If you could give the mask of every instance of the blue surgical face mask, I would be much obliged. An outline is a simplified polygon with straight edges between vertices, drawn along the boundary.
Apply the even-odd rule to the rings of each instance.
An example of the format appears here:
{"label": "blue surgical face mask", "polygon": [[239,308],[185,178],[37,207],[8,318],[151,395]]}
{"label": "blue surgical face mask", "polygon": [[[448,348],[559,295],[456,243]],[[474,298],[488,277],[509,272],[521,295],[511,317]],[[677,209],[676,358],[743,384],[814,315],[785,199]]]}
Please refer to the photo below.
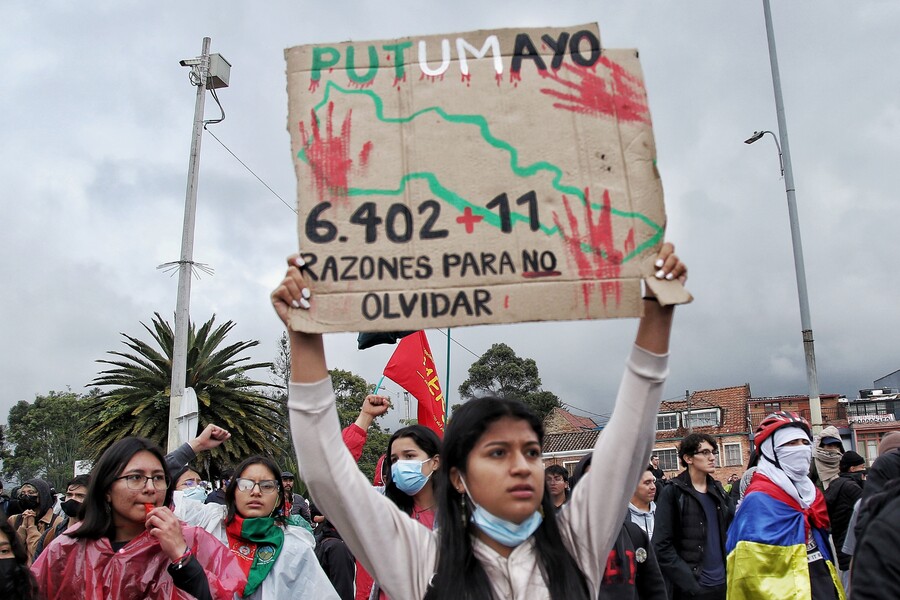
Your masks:
{"label": "blue surgical face mask", "polygon": [[183,490],[183,497],[189,499],[201,502],[204,502],[207,496],[206,490],[201,486],[194,486],[194,487]]}
{"label": "blue surgical face mask", "polygon": [[423,488],[430,478],[430,474],[426,477],[422,472],[422,466],[433,459],[433,457],[423,461],[411,460],[399,460],[391,465],[391,477],[396,487],[409,496],[413,496]]}
{"label": "blue surgical face mask", "polygon": [[470,502],[475,506],[470,519],[482,532],[495,541],[505,546],[514,548],[524,542],[535,532],[542,522],[544,516],[537,510],[520,524],[513,523],[494,515],[475,502],[469,493],[464,480],[463,485]]}

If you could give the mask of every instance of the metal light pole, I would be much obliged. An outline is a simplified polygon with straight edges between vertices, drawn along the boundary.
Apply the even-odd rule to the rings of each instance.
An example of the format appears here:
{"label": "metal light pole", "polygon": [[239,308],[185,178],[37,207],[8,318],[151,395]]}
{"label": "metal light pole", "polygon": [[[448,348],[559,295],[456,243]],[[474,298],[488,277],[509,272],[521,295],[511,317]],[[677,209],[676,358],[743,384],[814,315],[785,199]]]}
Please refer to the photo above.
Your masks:
{"label": "metal light pole", "polygon": [[169,424],[168,433],[168,452],[175,450],[184,440],[180,440],[178,421],[185,389],[187,344],[195,219],[200,152],[209,61],[210,37],[203,38],[201,57],[197,59],[181,61],[182,66],[198,67],[199,73],[199,80],[196,98],[189,164],[184,217],[175,321],[175,332],[170,390]]}
{"label": "metal light pole", "polygon": [[771,131],[756,132],[744,142],[750,145],[767,133],[772,134],[778,148],[787,199],[800,310],[802,334],[806,363],[811,419],[814,433],[818,434],[822,427],[822,419],[814,347],[814,341],[810,317],[805,271],[794,184],[784,107],[769,0],[763,0],[766,27],[780,141]]}

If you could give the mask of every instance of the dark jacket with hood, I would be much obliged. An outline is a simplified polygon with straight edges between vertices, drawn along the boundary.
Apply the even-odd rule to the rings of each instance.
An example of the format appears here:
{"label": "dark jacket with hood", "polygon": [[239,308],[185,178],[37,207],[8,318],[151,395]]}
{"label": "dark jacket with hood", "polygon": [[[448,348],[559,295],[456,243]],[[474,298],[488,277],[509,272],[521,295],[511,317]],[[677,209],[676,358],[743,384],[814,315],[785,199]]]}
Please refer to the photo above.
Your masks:
{"label": "dark jacket with hood", "polygon": [[615,544],[608,557],[598,597],[599,600],[664,600],[667,596],[666,586],[652,545],[646,533],[626,515],[626,520],[616,539]]}
{"label": "dark jacket with hood", "polygon": [[[625,521],[608,556],[606,567],[598,596],[598,600],[664,600],[666,596],[666,586],[651,541],[643,530],[636,524],[631,521],[630,515],[626,512]],[[577,464],[569,481],[570,489],[574,488],[590,466],[592,454],[588,454]]]}
{"label": "dark jacket with hood", "polygon": [[830,522],[832,535],[837,554],[838,569],[845,571],[850,568],[851,555],[844,554],[842,550],[855,503],[863,495],[863,488],[862,473],[840,473],[838,479],[832,481],[824,493]]}
{"label": "dark jacket with hood", "polygon": [[[707,538],[706,518],[699,494],[692,485],[689,473],[685,470],[669,482],[660,495],[657,505],[653,542],[662,573],[672,587],[689,592],[700,591],[699,580],[703,566],[704,548]],[[727,529],[734,515],[734,507],[730,497],[717,481],[707,475],[707,494],[716,502],[722,558],[726,556],[725,548]]]}
{"label": "dark jacket with hood", "polygon": [[33,510],[35,514],[34,523],[29,527],[24,526],[24,516],[20,514],[9,517],[9,523],[16,531],[18,537],[26,548],[29,562],[33,560],[38,543],[45,532],[56,527],[64,519],[59,515],[54,514],[52,510],[55,500],[51,492],[50,485],[42,479],[36,478],[25,481],[23,485],[29,485],[35,488],[38,493],[39,506]]}
{"label": "dark jacket with hood", "polygon": [[895,549],[900,545],[900,479],[896,479],[886,485],[884,490],[868,499],[868,518],[863,530],[858,534],[851,574],[853,600],[870,600],[890,598],[900,598],[900,565],[896,559]]}

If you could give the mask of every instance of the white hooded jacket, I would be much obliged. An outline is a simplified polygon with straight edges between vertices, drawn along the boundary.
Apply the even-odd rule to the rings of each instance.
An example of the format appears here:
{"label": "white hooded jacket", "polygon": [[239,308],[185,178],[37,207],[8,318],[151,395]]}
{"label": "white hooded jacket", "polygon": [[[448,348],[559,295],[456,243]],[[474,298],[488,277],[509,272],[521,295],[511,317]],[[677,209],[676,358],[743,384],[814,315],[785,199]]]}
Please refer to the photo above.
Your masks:
{"label": "white hooded jacket", "polygon": [[652,539],[654,528],[656,505],[655,501],[650,501],[649,511],[644,511],[640,509],[633,504],[629,502],[628,507],[629,515],[632,522],[636,524],[647,533],[648,538]]}

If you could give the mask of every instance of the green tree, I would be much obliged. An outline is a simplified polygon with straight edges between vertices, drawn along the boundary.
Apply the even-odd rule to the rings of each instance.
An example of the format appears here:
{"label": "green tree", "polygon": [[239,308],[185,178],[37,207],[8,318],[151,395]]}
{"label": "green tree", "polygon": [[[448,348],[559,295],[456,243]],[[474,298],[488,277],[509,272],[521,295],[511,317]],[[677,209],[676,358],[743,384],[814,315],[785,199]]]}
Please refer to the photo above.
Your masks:
{"label": "green tree", "polygon": [[[374,385],[369,383],[363,378],[349,371],[333,369],[329,371],[331,376],[336,398],[336,406],[340,423],[342,429],[350,425],[356,420],[366,396],[374,392]],[[385,452],[390,432],[381,429],[380,425],[376,422],[368,430],[367,440],[361,457],[358,463],[360,470],[371,480],[374,474],[378,459]]]}
{"label": "green tree", "polygon": [[38,395],[33,403],[20,401],[10,409],[7,428],[8,442],[16,448],[4,461],[4,471],[9,477],[22,481],[35,477],[43,477],[58,490],[74,476],[74,461],[88,457],[83,444],[84,422],[82,416],[86,407],[93,401],[93,397],[76,394],[70,391],[60,392],[51,391],[46,395]]}
{"label": "green tree", "polygon": [[[273,449],[273,457],[281,468],[297,474],[299,470],[290,431],[287,404],[287,392],[290,379],[290,351],[288,338],[286,333],[282,333],[277,346],[277,354],[269,369],[273,383],[268,394],[271,399],[277,402],[280,414],[280,422],[284,424],[285,434],[283,438]],[[306,488],[301,480],[295,479],[295,493],[306,494]]]}
{"label": "green tree", "polygon": [[[186,386],[194,389],[198,397],[199,431],[211,423],[225,427],[233,434],[230,440],[199,459],[201,470],[212,476],[226,465],[233,465],[251,454],[273,455],[273,450],[283,443],[287,433],[287,425],[277,402],[258,390],[270,384],[250,379],[245,373],[254,369],[271,367],[270,363],[247,363],[249,357],[238,355],[257,345],[259,341],[241,341],[224,346],[225,338],[234,326],[232,320],[216,327],[214,316],[197,329],[192,322],[189,327],[186,378]],[[86,442],[93,457],[97,457],[114,441],[130,435],[146,437],[165,447],[167,443],[172,353],[175,335],[171,326],[156,312],[151,327],[141,324],[154,340],[155,346],[123,333],[129,352],[108,351],[119,359],[96,361],[113,367],[100,372],[92,384],[112,388],[98,395],[86,410],[86,421],[93,424],[86,431]]]}
{"label": "green tree", "polygon": [[519,399],[528,405],[543,419],[554,408],[562,405],[555,394],[541,389],[541,381],[536,363],[533,359],[520,358],[511,347],[502,343],[496,343],[471,365],[468,372],[468,378],[459,386],[459,395],[466,400],[486,395]]}

